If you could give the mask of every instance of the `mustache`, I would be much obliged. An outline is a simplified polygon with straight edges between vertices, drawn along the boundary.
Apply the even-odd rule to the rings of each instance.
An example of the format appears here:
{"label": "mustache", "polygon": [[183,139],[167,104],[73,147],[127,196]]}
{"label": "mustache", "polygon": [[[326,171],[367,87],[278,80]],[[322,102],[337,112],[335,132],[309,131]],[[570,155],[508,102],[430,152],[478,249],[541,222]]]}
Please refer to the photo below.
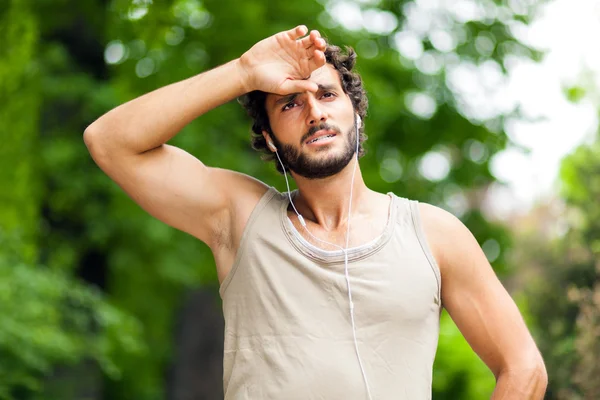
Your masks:
{"label": "mustache", "polygon": [[341,130],[336,126],[325,123],[320,124],[312,127],[302,136],[301,140],[301,144],[305,143],[308,140],[317,132],[321,130],[329,130],[333,131],[337,134],[341,134]]}

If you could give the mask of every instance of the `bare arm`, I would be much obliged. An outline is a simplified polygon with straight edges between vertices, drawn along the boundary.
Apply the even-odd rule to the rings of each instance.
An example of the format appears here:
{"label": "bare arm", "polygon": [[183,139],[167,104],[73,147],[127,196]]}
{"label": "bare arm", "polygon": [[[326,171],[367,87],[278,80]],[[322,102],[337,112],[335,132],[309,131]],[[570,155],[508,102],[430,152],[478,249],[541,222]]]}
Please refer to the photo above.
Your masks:
{"label": "bare arm", "polygon": [[241,57],[222,66],[182,81],[161,88],[130,101],[111,110],[89,126],[84,133],[84,140],[94,160],[126,193],[152,215],[172,226],[195,236],[212,247],[227,240],[231,216],[239,203],[247,203],[259,197],[265,189],[263,184],[245,175],[226,170],[208,167],[188,153],[165,143],[195,118],[224,103],[251,90],[259,90],[284,93],[315,89],[310,82],[299,80],[323,64],[325,43],[317,33],[301,39],[306,33],[306,27],[298,27],[289,31],[280,33],[258,43]]}
{"label": "bare arm", "polygon": [[237,61],[232,61],[224,66],[156,90],[113,109],[89,126],[84,133],[84,140],[92,156],[101,169],[115,181],[131,198],[152,215],[168,224],[193,235],[212,246],[214,237],[213,232],[226,227],[227,187],[231,187],[232,180],[238,179],[238,188],[245,180],[242,176],[228,171],[209,168],[190,154],[178,148],[164,144],[192,120],[213,108],[235,97],[244,93],[242,80],[237,69]]}
{"label": "bare arm", "polygon": [[425,231],[439,265],[442,276],[442,302],[469,344],[495,375],[497,383],[492,400],[532,400],[543,399],[547,383],[547,376],[542,358],[525,324],[515,303],[499,281],[476,240],[468,229],[453,215],[439,208],[425,204],[419,204]]}

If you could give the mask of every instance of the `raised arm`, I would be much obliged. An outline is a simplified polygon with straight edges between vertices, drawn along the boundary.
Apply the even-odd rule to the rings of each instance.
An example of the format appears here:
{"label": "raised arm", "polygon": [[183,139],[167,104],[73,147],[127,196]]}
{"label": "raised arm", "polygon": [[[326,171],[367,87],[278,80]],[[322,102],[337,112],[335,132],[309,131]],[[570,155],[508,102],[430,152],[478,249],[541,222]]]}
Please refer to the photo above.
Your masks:
{"label": "raised arm", "polygon": [[278,93],[287,93],[317,89],[314,84],[302,79],[324,63],[325,43],[316,31],[303,38],[307,31],[306,27],[300,26],[289,31],[279,33],[258,43],[239,58],[219,67],[182,81],[158,89],[119,106],[102,116],[88,127],[84,134],[84,140],[93,158],[102,170],[120,186],[128,195],[150,214],[176,228],[189,233],[211,246],[227,245],[231,235],[231,217],[238,207],[255,204],[266,189],[263,184],[245,175],[226,170],[209,167],[181,149],[165,144],[190,122],[210,110],[252,90],[259,90]]}
{"label": "raised arm", "polygon": [[420,208],[425,232],[441,271],[442,279],[442,303],[472,348],[486,364],[495,375],[497,383],[492,400],[543,400],[547,382],[547,375],[542,358],[515,303],[499,281],[476,240],[468,229],[453,215],[439,208],[421,203]]}

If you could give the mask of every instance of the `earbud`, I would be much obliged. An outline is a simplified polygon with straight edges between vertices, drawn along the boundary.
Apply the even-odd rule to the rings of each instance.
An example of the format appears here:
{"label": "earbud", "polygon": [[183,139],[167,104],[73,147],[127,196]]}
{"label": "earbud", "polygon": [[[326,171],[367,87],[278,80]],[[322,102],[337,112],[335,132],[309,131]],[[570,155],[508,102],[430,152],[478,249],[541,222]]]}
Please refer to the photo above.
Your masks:
{"label": "earbud", "polygon": [[361,128],[362,124],[362,120],[360,116],[357,113],[356,117],[356,121],[358,129],[359,128]]}
{"label": "earbud", "polygon": [[273,144],[271,140],[267,139],[267,144],[270,149],[274,151],[277,151],[277,149],[275,145]]}

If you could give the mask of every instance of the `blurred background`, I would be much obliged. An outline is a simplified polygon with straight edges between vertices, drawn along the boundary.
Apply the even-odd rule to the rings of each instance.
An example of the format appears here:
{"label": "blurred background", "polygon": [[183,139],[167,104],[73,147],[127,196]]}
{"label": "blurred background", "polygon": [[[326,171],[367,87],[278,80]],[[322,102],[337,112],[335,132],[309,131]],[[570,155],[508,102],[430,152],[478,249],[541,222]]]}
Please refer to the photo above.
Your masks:
{"label": "blurred background", "polygon": [[[361,164],[365,180],[372,189],[435,204],[454,213],[472,230],[500,278],[516,301],[544,356],[550,380],[546,399],[600,399],[600,143],[597,131],[600,106],[600,3],[594,0],[307,0],[291,2],[220,0],[0,0],[0,399],[179,400],[222,399],[222,317],[212,256],[204,244],[149,217],[95,166],[81,138],[86,126],[114,106],[158,87],[188,77],[236,58],[260,39],[302,23],[320,30],[332,43],[354,47],[371,102],[365,128],[369,138]],[[249,147],[250,123],[235,101],[197,119],[172,141],[210,165],[242,171],[284,191],[284,180]],[[434,373],[433,399],[486,399],[494,388],[494,379],[444,312]]]}

